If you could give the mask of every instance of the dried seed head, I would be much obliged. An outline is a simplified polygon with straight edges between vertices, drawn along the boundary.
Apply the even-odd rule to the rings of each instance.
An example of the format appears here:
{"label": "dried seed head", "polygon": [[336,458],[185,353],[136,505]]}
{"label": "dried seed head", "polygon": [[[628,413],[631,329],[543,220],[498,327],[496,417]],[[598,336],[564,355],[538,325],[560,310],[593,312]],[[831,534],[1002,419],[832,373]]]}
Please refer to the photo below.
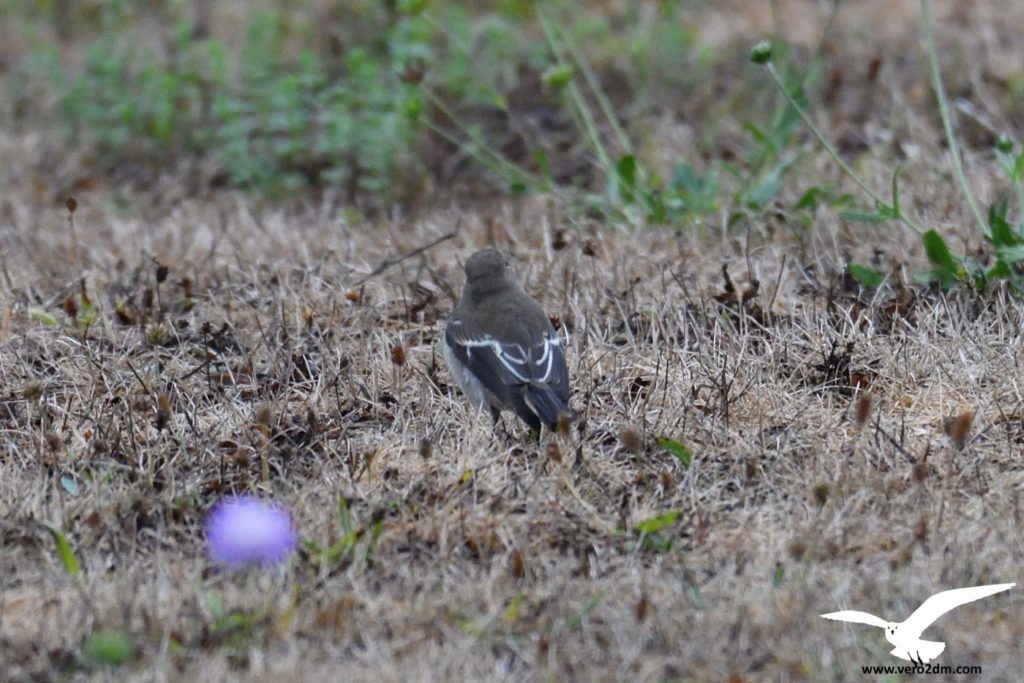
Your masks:
{"label": "dried seed head", "polygon": [[361,296],[359,292],[353,288],[349,288],[345,294],[345,298],[351,302],[357,303],[361,300]]}
{"label": "dried seed head", "polygon": [[429,460],[432,456],[432,443],[429,438],[423,437],[419,443],[419,455],[424,460]]}
{"label": "dried seed head", "polygon": [[157,398],[157,407],[155,425],[158,431],[162,431],[169,424],[171,417],[171,403],[169,398],[166,394],[160,393]]}
{"label": "dried seed head", "polygon": [[570,428],[572,421],[572,414],[562,412],[558,417],[556,428],[557,433],[562,436],[565,437],[569,436],[570,432]]}
{"label": "dried seed head", "polygon": [[522,579],[525,575],[525,564],[522,555],[518,549],[513,549],[509,558],[509,571],[512,577],[516,579]]}
{"label": "dried seed head", "polygon": [[619,434],[620,441],[625,449],[630,452],[636,454],[642,451],[643,445],[643,441],[641,435],[634,427],[628,425],[622,427]]}
{"label": "dried seed head", "polygon": [[565,248],[571,243],[567,231],[564,229],[558,229],[555,233],[552,240],[552,248],[557,251],[559,251]]}
{"label": "dried seed head", "polygon": [[147,339],[152,346],[159,346],[166,342],[168,338],[168,330],[161,324],[155,324],[150,327],[147,332]]}
{"label": "dried seed head", "polygon": [[45,435],[46,442],[51,451],[56,452],[59,450],[63,442],[61,435],[57,432],[53,430],[48,430]]}
{"label": "dried seed head", "polygon": [[757,464],[756,459],[752,458],[747,458],[744,465],[744,470],[745,476],[748,480],[754,478],[757,474]]}
{"label": "dried seed head", "polygon": [[791,559],[795,561],[803,560],[806,556],[808,547],[804,540],[800,538],[792,539],[787,546],[787,551]]}
{"label": "dried seed head", "polygon": [[399,367],[404,366],[406,359],[406,352],[404,348],[401,344],[397,344],[391,347],[391,359],[392,363]]}
{"label": "dried seed head", "polygon": [[974,419],[974,411],[964,411],[950,421],[948,428],[947,433],[952,441],[958,448],[962,448],[965,443]]}
{"label": "dried seed head", "polygon": [[855,420],[857,425],[862,425],[869,419],[871,408],[871,396],[867,393],[862,393],[859,398],[856,405],[856,411]]}
{"label": "dried seed head", "polygon": [[25,383],[22,389],[22,396],[27,400],[36,400],[43,394],[43,383],[37,380],[33,380]]}
{"label": "dried seed head", "polygon": [[562,462],[562,454],[558,445],[555,441],[550,441],[547,445],[546,450],[548,458],[552,461],[558,463]]}
{"label": "dried seed head", "polygon": [[63,310],[68,317],[74,319],[77,317],[78,311],[78,304],[72,296],[69,296],[64,299],[62,306]]}
{"label": "dried seed head", "polygon": [[115,314],[119,322],[124,325],[131,325],[136,323],[136,312],[133,306],[127,303],[120,303],[115,308]]}
{"label": "dried seed head", "polygon": [[915,463],[912,469],[912,475],[914,480],[919,483],[925,480],[929,474],[929,469],[927,464],[922,459],[922,461]]}
{"label": "dried seed head", "polygon": [[645,595],[641,595],[641,596],[634,608],[634,615],[637,622],[644,622],[650,610],[650,603]]}
{"label": "dried seed head", "polygon": [[166,281],[169,273],[169,268],[165,265],[158,262],[156,264],[156,283],[161,284]]}
{"label": "dried seed head", "polygon": [[71,196],[68,196],[65,202],[65,205],[68,211],[72,214],[76,211],[77,207],[77,201],[75,197]]}
{"label": "dried seed head", "polygon": [[914,534],[916,539],[923,542],[927,540],[928,526],[926,517],[922,516],[918,521],[915,526]]}
{"label": "dried seed head", "polygon": [[274,416],[274,412],[270,403],[264,402],[257,407],[253,417],[257,423],[261,425],[268,426],[272,423]]}
{"label": "dried seed head", "polygon": [[824,482],[819,482],[813,487],[812,491],[815,502],[820,506],[823,506],[827,501],[830,490],[830,488],[828,484]]}

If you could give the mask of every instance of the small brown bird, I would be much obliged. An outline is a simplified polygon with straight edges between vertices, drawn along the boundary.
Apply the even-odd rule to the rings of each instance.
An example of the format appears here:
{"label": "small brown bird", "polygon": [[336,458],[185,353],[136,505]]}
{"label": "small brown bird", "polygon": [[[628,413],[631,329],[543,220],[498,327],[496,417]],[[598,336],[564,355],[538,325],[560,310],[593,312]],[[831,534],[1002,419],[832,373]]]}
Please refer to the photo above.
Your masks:
{"label": "small brown bird", "polygon": [[465,263],[466,281],[460,301],[447,320],[444,349],[445,358],[457,383],[471,404],[481,409],[488,407],[496,421],[502,410],[513,410],[534,432],[539,432],[542,425],[554,430],[561,416],[573,417],[568,405],[569,383],[567,366],[561,341],[542,308],[523,288],[511,270],[508,257],[497,249],[486,249],[473,254]]}

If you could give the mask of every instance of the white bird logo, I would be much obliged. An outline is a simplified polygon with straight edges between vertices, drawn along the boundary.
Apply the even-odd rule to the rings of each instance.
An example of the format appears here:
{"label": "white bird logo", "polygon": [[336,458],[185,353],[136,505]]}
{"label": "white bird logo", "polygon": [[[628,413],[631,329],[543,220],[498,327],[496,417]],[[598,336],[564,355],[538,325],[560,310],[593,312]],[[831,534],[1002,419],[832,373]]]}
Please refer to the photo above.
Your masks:
{"label": "white bird logo", "polygon": [[944,614],[960,606],[1009,589],[1015,586],[1015,582],[962,588],[937,593],[929,598],[903,622],[888,622],[869,613],[851,610],[841,611],[820,615],[827,619],[872,625],[884,629],[886,639],[896,647],[890,653],[899,658],[919,664],[929,662],[939,656],[945,648],[945,643],[941,642],[921,640],[920,636],[931,624]]}

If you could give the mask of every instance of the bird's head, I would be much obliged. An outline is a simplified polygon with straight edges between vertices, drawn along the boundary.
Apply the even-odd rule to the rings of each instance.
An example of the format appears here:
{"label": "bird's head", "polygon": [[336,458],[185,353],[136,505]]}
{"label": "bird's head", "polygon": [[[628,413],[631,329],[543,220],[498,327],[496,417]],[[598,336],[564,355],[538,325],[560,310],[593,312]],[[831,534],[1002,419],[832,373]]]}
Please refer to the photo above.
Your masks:
{"label": "bird's head", "polygon": [[495,291],[500,291],[509,286],[515,287],[517,283],[511,267],[511,257],[500,250],[491,248],[479,251],[471,255],[467,260],[464,267],[467,287],[476,293],[483,294]]}
{"label": "bird's head", "polygon": [[885,627],[886,633],[890,636],[895,636],[896,633],[899,627],[899,623],[888,622]]}

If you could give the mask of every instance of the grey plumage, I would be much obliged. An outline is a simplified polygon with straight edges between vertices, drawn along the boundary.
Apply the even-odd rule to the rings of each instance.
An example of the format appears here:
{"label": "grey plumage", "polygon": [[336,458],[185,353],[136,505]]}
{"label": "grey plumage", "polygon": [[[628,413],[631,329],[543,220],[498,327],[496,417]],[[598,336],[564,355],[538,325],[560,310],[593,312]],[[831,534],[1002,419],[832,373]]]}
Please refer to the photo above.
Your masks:
{"label": "grey plumage", "polygon": [[449,317],[446,327],[444,350],[446,359],[455,379],[470,402],[480,408],[489,407],[495,417],[503,410],[512,410],[535,432],[543,425],[554,430],[561,415],[572,416],[568,407],[569,389],[568,371],[561,341],[540,305],[527,294],[510,269],[507,257],[496,249],[487,249],[473,254],[465,264],[467,280],[458,304]]}

